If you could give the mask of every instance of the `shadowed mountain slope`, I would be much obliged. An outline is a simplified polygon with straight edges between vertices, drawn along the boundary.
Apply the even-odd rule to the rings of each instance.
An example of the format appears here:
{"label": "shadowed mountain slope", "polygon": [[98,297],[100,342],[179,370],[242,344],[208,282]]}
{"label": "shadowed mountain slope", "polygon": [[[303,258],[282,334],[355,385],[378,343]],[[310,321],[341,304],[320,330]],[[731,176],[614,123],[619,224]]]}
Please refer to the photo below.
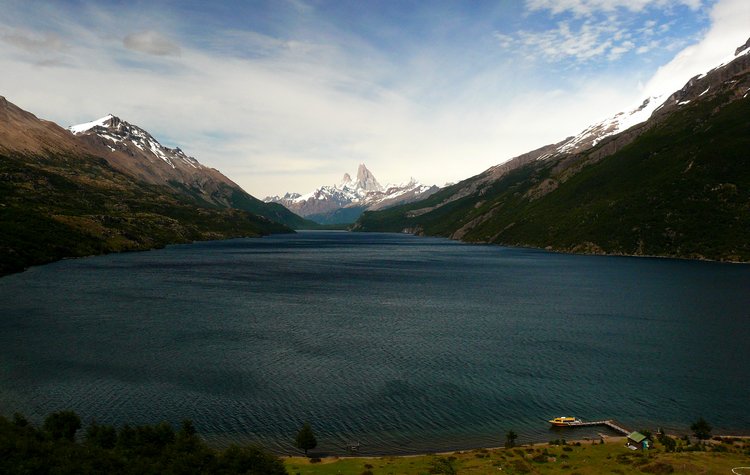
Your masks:
{"label": "shadowed mountain slope", "polygon": [[119,170],[102,156],[108,151],[82,140],[54,123],[41,120],[0,97],[0,275],[21,270],[29,266],[65,258],[120,251],[149,249],[172,243],[246,236],[259,236],[274,232],[291,232],[288,227],[243,210],[223,207],[195,199],[168,186],[141,181]]}
{"label": "shadowed mountain slope", "polygon": [[[666,99],[646,120],[611,136],[611,128],[590,127],[583,134],[529,153],[438,192],[426,200],[383,211],[365,213],[355,225],[355,229],[365,231],[390,231],[443,236],[466,241],[537,247],[570,252],[665,256],[750,262],[750,56],[747,48],[740,48],[734,60],[694,79]],[[598,137],[582,137],[596,131],[607,130]]]}

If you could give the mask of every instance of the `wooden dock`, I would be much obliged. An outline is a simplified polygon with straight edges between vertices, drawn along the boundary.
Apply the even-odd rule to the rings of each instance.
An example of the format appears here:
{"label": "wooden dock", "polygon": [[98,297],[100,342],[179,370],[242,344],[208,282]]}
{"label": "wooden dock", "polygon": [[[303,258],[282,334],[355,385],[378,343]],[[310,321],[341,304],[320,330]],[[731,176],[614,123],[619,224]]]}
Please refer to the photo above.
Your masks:
{"label": "wooden dock", "polygon": [[632,432],[624,428],[615,421],[613,420],[602,420],[600,421],[580,422],[576,422],[568,423],[563,426],[556,426],[559,427],[581,427],[604,426],[608,427],[611,429],[624,435],[628,435]]}

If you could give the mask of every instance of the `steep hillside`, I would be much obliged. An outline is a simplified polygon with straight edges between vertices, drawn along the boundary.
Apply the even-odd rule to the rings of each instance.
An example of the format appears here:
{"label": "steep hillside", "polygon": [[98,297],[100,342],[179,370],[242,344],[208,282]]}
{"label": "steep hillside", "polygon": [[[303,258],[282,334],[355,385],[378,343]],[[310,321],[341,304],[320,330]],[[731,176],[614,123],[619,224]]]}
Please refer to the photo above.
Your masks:
{"label": "steep hillside", "polygon": [[356,230],[409,232],[444,236],[467,241],[538,247],[573,252],[669,256],[750,262],[750,80],[750,56],[744,48],[734,61],[693,79],[682,89],[671,95],[647,120],[619,133],[598,138],[574,154],[565,146],[575,138],[533,152],[441,191],[424,201],[380,212],[365,213],[355,226]]}
{"label": "steep hillside", "polygon": [[161,144],[150,133],[111,114],[94,121],[69,127],[69,131],[76,135],[93,153],[104,158],[112,167],[144,183],[156,185],[164,185],[203,204],[223,208],[237,208],[259,215],[294,228],[315,227],[314,223],[304,219],[278,204],[267,204],[245,192],[242,188],[217,170],[203,165],[193,157],[188,156],[179,148],[170,148]]}
{"label": "steep hillside", "polygon": [[245,236],[258,236],[274,232],[290,232],[289,228],[260,216],[240,210],[198,205],[196,201],[165,186],[144,183],[116,169],[105,159],[95,155],[96,149],[53,123],[40,120],[0,97],[0,275],[21,270],[28,266],[65,258],[119,251],[147,249],[174,243]]}

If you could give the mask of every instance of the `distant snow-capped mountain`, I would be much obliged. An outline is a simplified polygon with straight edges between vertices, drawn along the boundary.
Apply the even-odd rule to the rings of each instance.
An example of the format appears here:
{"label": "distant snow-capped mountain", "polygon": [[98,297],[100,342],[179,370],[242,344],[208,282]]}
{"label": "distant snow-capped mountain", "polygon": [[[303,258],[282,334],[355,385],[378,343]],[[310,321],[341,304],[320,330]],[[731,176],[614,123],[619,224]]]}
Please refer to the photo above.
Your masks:
{"label": "distant snow-capped mountain", "polygon": [[365,210],[376,210],[410,202],[425,198],[438,190],[438,186],[430,186],[421,184],[413,178],[408,182],[403,184],[382,186],[371,172],[364,164],[360,164],[357,172],[356,181],[346,172],[338,184],[323,186],[308,194],[288,193],[282,196],[265,197],[264,202],[270,202],[279,203],[295,213],[323,224],[337,224],[354,222]]}

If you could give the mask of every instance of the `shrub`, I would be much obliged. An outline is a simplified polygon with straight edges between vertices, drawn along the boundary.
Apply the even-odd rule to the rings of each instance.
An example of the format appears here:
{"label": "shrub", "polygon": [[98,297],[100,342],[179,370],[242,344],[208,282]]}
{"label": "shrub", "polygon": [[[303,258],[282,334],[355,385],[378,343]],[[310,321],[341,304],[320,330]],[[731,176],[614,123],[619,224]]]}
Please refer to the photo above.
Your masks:
{"label": "shrub", "polygon": [[654,462],[654,463],[641,467],[641,471],[646,473],[659,474],[669,474],[674,472],[674,468],[672,465],[662,462]]}
{"label": "shrub", "polygon": [[432,474],[454,475],[457,473],[456,469],[454,465],[455,457],[439,457],[432,460],[430,464],[429,473]]}
{"label": "shrub", "polygon": [[516,474],[517,473],[522,474],[531,473],[531,468],[523,461],[518,459],[511,461],[511,465]]}
{"label": "shrub", "polygon": [[659,437],[659,441],[664,447],[667,452],[674,452],[676,447],[677,443],[673,438],[666,435],[660,435]]}

